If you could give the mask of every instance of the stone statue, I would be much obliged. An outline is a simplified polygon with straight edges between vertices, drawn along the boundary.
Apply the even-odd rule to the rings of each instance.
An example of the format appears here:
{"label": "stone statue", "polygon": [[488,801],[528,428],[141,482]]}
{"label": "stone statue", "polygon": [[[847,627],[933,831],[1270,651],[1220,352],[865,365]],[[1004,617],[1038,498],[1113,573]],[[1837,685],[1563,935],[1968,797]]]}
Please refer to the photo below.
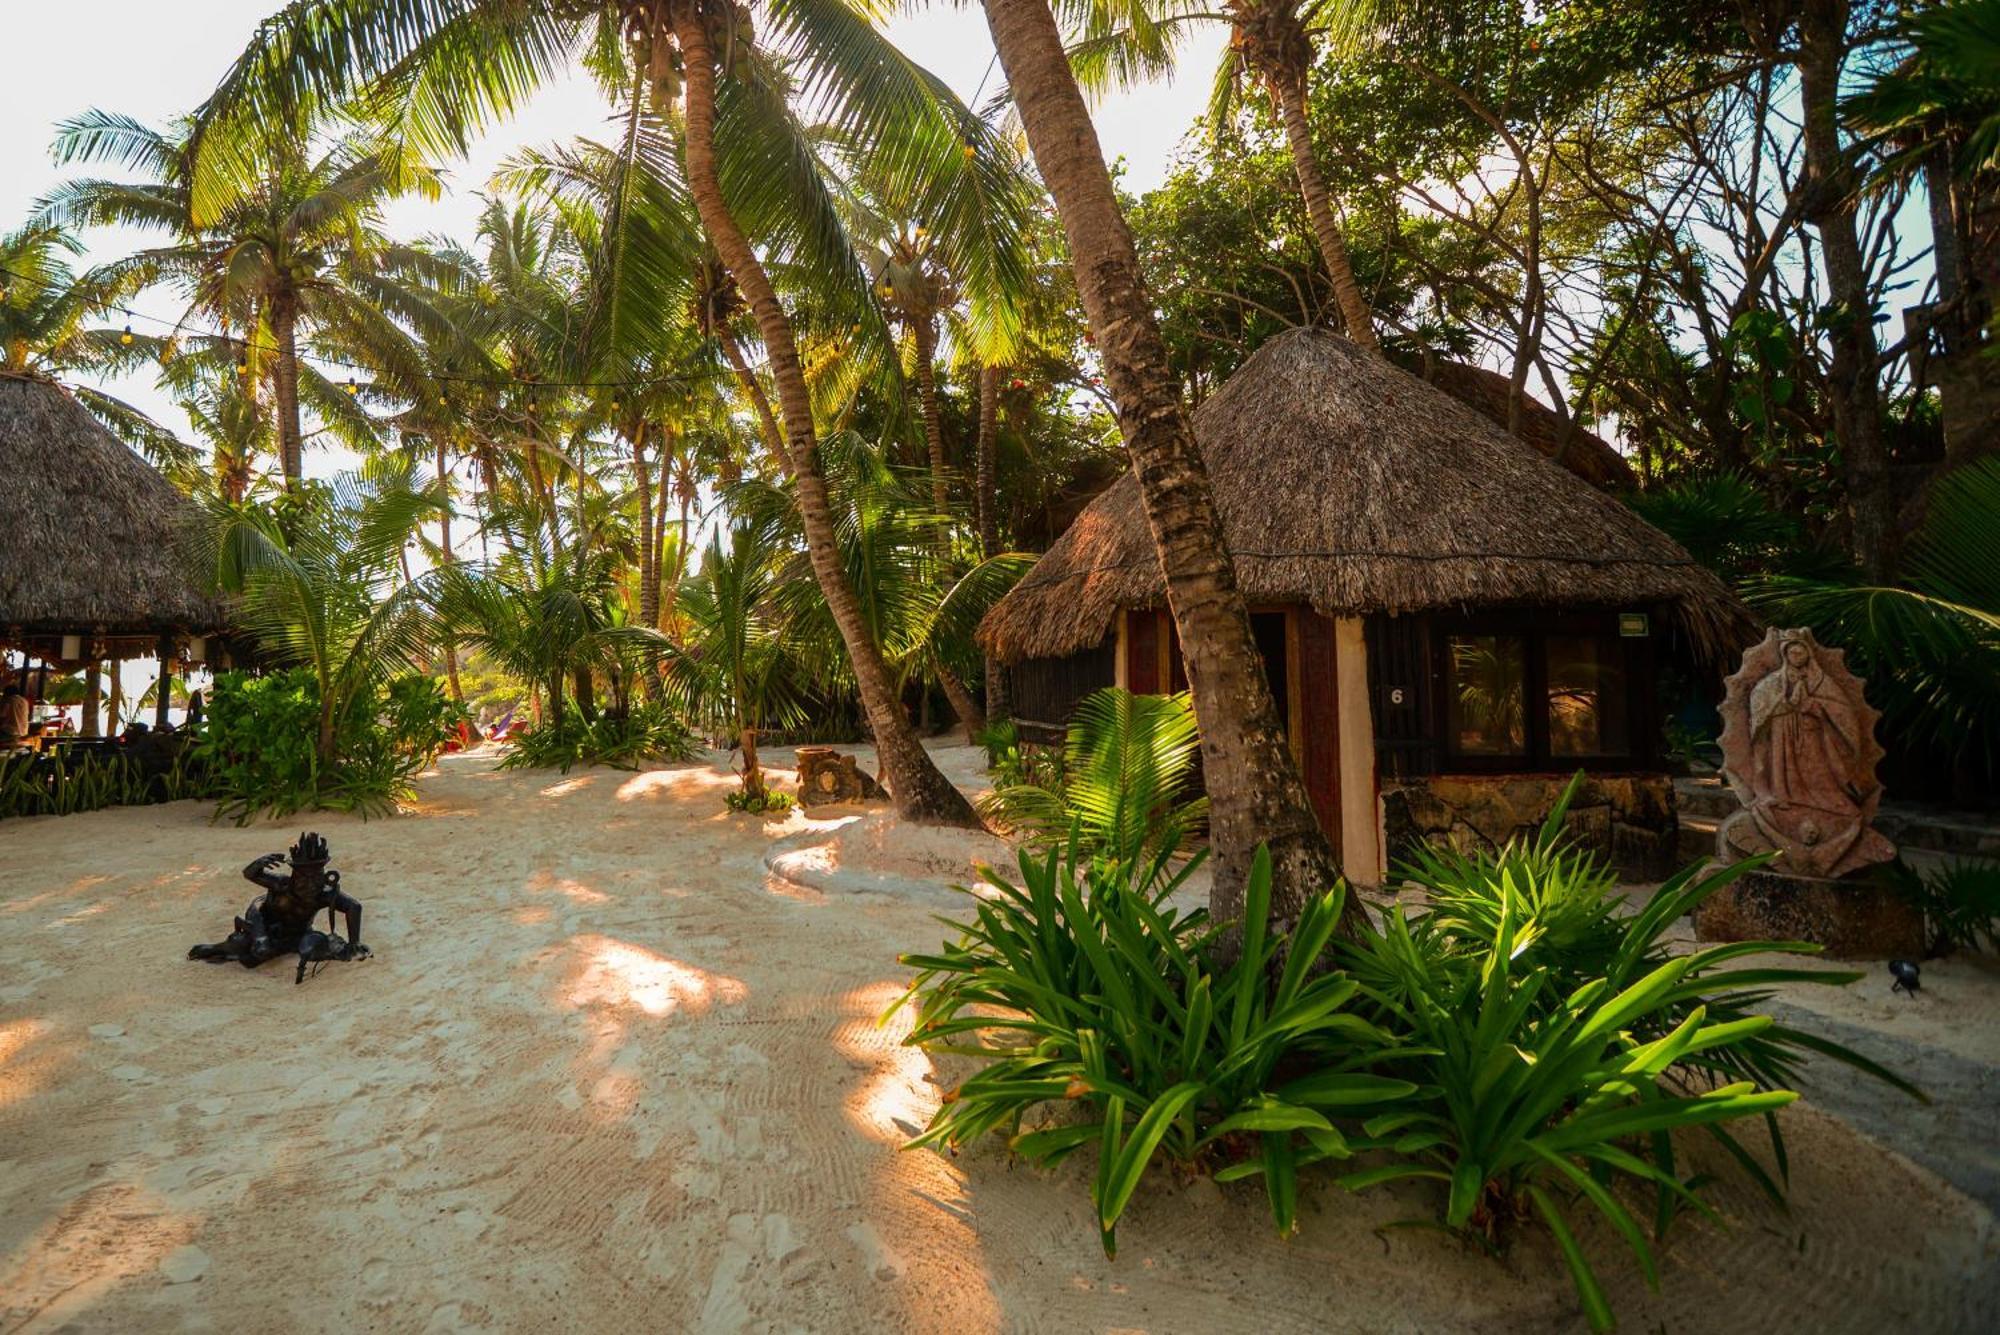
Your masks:
{"label": "stone statue", "polygon": [[1719,855],[1727,859],[1776,851],[1773,871],[1831,880],[1895,856],[1894,846],[1871,826],[1883,793],[1874,771],[1883,753],[1873,734],[1879,712],[1865,702],[1861,681],[1845,669],[1843,652],[1818,645],[1807,628],[1772,631],[1745,654],[1739,671],[1727,680],[1727,695],[1721,707],[1723,773],[1744,808],[1725,822],[1718,833]]}
{"label": "stone statue", "polygon": [[[341,892],[339,872],[327,869],[330,853],[324,838],[308,832],[289,851],[289,874],[281,875],[272,869],[288,858],[282,853],[265,854],[244,868],[243,876],[266,891],[251,902],[227,939],[213,944],[197,944],[189,950],[189,959],[213,961],[235,960],[250,969],[280,956],[297,954],[298,967],[294,983],[303,982],[308,966],[323,961],[367,958],[371,953],[360,941],[361,903]],[[346,918],[347,939],[333,932],[336,910]],[[312,926],[321,908],[328,913],[328,929],[323,933]]]}

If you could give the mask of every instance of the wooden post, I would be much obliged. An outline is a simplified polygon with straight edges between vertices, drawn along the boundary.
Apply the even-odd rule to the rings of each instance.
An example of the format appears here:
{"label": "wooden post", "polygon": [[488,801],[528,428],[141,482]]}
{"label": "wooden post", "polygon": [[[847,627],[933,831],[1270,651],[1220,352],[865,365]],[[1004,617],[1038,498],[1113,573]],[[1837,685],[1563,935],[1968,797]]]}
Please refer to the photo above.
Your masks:
{"label": "wooden post", "polygon": [[101,737],[101,709],[103,684],[101,662],[93,658],[85,668],[84,683],[85,692],[78,735],[88,738]]}
{"label": "wooden post", "polygon": [[170,635],[161,635],[156,643],[160,666],[160,674],[157,686],[153,725],[155,732],[168,727],[171,689],[171,674],[174,658],[174,641]]}
{"label": "wooden post", "polygon": [[121,725],[123,709],[122,660],[115,657],[110,660],[109,708],[105,735],[115,737],[122,733]]}

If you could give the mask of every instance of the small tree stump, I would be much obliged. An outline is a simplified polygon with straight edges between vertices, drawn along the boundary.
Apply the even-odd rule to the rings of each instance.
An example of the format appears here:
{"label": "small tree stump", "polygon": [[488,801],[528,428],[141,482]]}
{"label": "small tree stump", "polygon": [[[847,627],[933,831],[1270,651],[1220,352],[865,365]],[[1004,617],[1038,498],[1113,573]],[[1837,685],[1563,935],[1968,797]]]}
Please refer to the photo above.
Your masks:
{"label": "small tree stump", "polygon": [[814,746],[797,748],[796,759],[799,801],[808,806],[886,799],[886,793],[872,776],[861,770],[852,754],[840,754],[831,747]]}

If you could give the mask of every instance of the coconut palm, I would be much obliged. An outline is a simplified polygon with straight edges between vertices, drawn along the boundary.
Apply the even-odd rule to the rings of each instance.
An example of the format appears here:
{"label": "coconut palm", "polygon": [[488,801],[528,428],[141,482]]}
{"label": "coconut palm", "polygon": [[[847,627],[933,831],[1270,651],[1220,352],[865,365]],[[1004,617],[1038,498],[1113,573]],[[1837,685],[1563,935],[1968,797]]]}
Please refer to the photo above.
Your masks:
{"label": "coconut palm", "polygon": [[1349,338],[1365,347],[1379,346],[1368,300],[1355,277],[1335,198],[1312,140],[1307,101],[1308,80],[1323,36],[1351,34],[1383,5],[1377,0],[1150,0],[1136,5],[1095,0],[1063,0],[1056,7],[1073,39],[1072,63],[1081,84],[1093,92],[1172,72],[1179,42],[1197,27],[1226,24],[1231,35],[1217,70],[1212,119],[1223,119],[1233,102],[1233,93],[1247,77],[1267,93],[1283,130],[1307,215]]}
{"label": "coconut palm", "polygon": [[818,452],[819,438],[798,324],[773,284],[771,263],[820,276],[814,310],[879,333],[881,320],[866,301],[865,276],[841,229],[828,182],[803,126],[809,118],[846,142],[868,145],[916,188],[912,204],[942,232],[975,233],[1003,204],[1007,163],[989,132],[934,78],[911,64],[857,10],[840,3],[805,7],[774,4],[751,8],[683,0],[531,0],[496,8],[469,0],[296,0],[266,22],[198,115],[193,195],[197,218],[219,217],[254,179],[260,125],[293,124],[319,108],[363,94],[399,140],[426,151],[462,150],[479,130],[582,54],[604,81],[621,89],[637,84],[657,108],[682,107],[682,175],[705,234],[750,309],[765,347],[816,578],[839,627],[898,807],[913,818],[974,825],[972,807],[931,762],[900,707],[893,680],[842,571]]}
{"label": "coconut palm", "polygon": [[[69,260],[83,249],[71,231],[47,221],[37,221],[0,236],[0,374],[55,379],[69,373],[117,371],[143,358],[146,340],[127,325],[121,330],[93,325],[92,320],[128,297],[136,286],[128,276],[96,270],[78,275]],[[171,471],[192,465],[192,452],[169,431],[137,408],[90,385],[75,385],[71,392],[108,429],[145,453],[152,462]]]}
{"label": "coconut palm", "polygon": [[335,738],[341,720],[391,675],[416,664],[429,642],[429,612],[422,590],[398,578],[403,546],[437,501],[406,466],[377,462],[327,483],[298,488],[276,509],[215,498],[207,502],[209,522],[189,534],[190,554],[217,590],[233,598],[232,624],[248,632],[271,662],[309,668],[316,679],[320,711],[315,747],[323,770],[330,773],[336,763]]}
{"label": "coconut palm", "polygon": [[307,156],[304,136],[261,138],[254,180],[233,195],[228,209],[201,219],[193,211],[187,124],[161,130],[113,113],[92,110],[60,126],[54,149],[60,163],[110,162],[142,174],[137,182],[91,178],[66,181],[40,203],[38,217],[60,225],[127,225],[167,235],[167,244],[142,251],[111,269],[127,281],[174,283],[189,303],[189,312],[241,332],[233,352],[241,373],[270,381],[282,469],[289,486],[302,477],[304,409],[354,444],[372,438],[373,425],[345,388],[300,356],[301,343],[317,338],[339,351],[373,345],[384,358],[409,340],[398,320],[420,329],[434,322],[435,312],[389,275],[391,265],[421,263],[421,255],[398,252],[374,227],[381,204],[409,190],[436,197],[439,180],[429,168],[396,143],[356,133],[337,138],[319,157]]}
{"label": "coconut palm", "polygon": [[[984,0],[989,26],[1040,173],[1051,191],[1069,240],[1077,286],[1099,350],[1160,559],[1169,603],[1188,664],[1198,714],[1215,852],[1214,905],[1218,920],[1241,920],[1252,854],[1261,842],[1271,849],[1273,913],[1288,919],[1339,876],[1329,845],[1314,816],[1262,667],[1201,455],[1160,332],[1134,246],[1081,91],[1071,71],[1061,34],[1046,0]],[[1361,912],[1349,896],[1349,920]]]}
{"label": "coconut palm", "polygon": [[668,694],[692,716],[719,724],[739,743],[742,754],[741,786],[746,794],[761,795],[766,790],[757,751],[759,733],[768,726],[801,721],[800,666],[791,649],[773,594],[779,584],[781,564],[792,552],[771,523],[740,521],[711,535],[697,573],[682,588],[679,601],[682,630],[667,673]]}

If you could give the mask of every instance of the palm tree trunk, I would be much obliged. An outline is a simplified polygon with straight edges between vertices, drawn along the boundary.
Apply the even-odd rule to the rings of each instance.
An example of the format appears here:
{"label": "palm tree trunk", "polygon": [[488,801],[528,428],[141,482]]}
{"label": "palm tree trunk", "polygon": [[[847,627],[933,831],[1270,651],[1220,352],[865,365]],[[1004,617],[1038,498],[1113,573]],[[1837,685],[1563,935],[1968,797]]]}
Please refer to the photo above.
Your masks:
{"label": "palm tree trunk", "polygon": [[[450,524],[451,516],[451,499],[449,483],[449,458],[444,440],[440,435],[436,444],[436,465],[441,494],[440,527],[440,562],[444,565],[455,564]],[[464,699],[454,641],[448,632],[443,640],[442,649],[450,697],[455,702],[462,703]]]}
{"label": "palm tree trunk", "polygon": [[101,712],[103,679],[100,662],[93,661],[87,665],[84,676],[85,695],[83,704],[79,735],[88,738],[95,738],[102,735]]}
{"label": "palm tree trunk", "polygon": [[726,329],[719,329],[717,337],[725,356],[752,406],[772,459],[782,467],[785,456],[785,438],[766,392],[749,365],[735,336]]}
{"label": "palm tree trunk", "polygon": [[950,667],[940,661],[935,665],[940,684],[965,734],[968,743],[976,744],[980,733],[986,725],[986,717],[968,688],[957,677]]}
{"label": "palm tree trunk", "polygon": [[[996,464],[998,419],[998,402],[1001,368],[990,364],[981,366],[979,378],[979,399],[976,453],[976,520],[982,558],[989,560],[998,554],[1000,543],[998,527]],[[1007,718],[1011,713],[1004,665],[990,653],[984,660],[987,719]]]}
{"label": "palm tree trunk", "polygon": [[745,794],[762,795],[766,788],[757,748],[758,729],[746,726],[739,730],[739,742],[743,757],[743,764],[741,780]]}
{"label": "palm tree trunk", "polygon": [[[1309,895],[1325,891],[1339,876],[1328,844],[1312,812],[1257,650],[1200,452],[1192,432],[1092,121],[1065,56],[1060,33],[1046,0],[983,0],[991,32],[1036,160],[1064,224],[1080,294],[1098,347],[1146,509],[1195,694],[1215,856],[1212,905],[1219,921],[1240,921],[1249,866],[1258,843],[1269,845],[1273,865],[1272,917],[1288,924]],[[1351,895],[1346,909],[1351,926],[1362,912]]]}
{"label": "palm tree trunk", "polygon": [[271,318],[273,333],[277,343],[277,358],[274,372],[280,440],[281,466],[287,489],[295,489],[302,476],[302,434],[296,338],[297,311],[294,298],[289,294],[281,294],[272,301]]}
{"label": "palm tree trunk", "polygon": [[896,685],[869,628],[841,560],[826,483],[820,471],[810,395],[791,325],[752,244],[730,212],[722,190],[715,154],[716,89],[713,52],[703,14],[688,0],[673,5],[674,24],[684,57],[685,117],[684,149],[689,187],[704,228],[754,314],[768,354],[785,427],[787,450],[811,564],[850,657],[861,699],[898,810],[906,819],[978,828],[980,822],[966,798],[937,769],[904,715]]}
{"label": "palm tree trunk", "polygon": [[663,603],[657,628],[665,631],[674,614],[678,599],[678,591],[685,577],[689,552],[690,500],[684,491],[680,498],[676,560],[673,579]]}
{"label": "palm tree trunk", "polygon": [[1885,578],[1891,530],[1892,499],[1879,402],[1879,355],[1873,326],[1867,267],[1856,228],[1857,182],[1841,145],[1838,121],[1839,82],[1847,46],[1848,0],[1809,0],[1800,12],[1797,63],[1799,73],[1808,206],[1801,212],[1819,235],[1832,305],[1841,313],[1828,331],[1832,352],[1827,378],[1836,435],[1846,467],[1852,550],[1857,563],[1872,582]]}
{"label": "palm tree trunk", "polygon": [[1325,264],[1349,339],[1370,350],[1379,346],[1368,302],[1356,281],[1332,195],[1326,184],[1315,149],[1312,144],[1307,109],[1305,71],[1279,71],[1267,80],[1279,105],[1287,141],[1313,232]]}
{"label": "palm tree trunk", "polygon": [[915,368],[930,468],[933,505],[939,515],[943,515],[949,503],[948,476],[934,365],[937,338],[934,320],[929,315],[911,321],[916,347]]}
{"label": "palm tree trunk", "polygon": [[660,619],[659,551],[655,529],[651,476],[645,448],[646,423],[641,420],[632,438],[632,457],[639,512],[640,556],[640,581],[639,614],[642,625],[656,627]]}

